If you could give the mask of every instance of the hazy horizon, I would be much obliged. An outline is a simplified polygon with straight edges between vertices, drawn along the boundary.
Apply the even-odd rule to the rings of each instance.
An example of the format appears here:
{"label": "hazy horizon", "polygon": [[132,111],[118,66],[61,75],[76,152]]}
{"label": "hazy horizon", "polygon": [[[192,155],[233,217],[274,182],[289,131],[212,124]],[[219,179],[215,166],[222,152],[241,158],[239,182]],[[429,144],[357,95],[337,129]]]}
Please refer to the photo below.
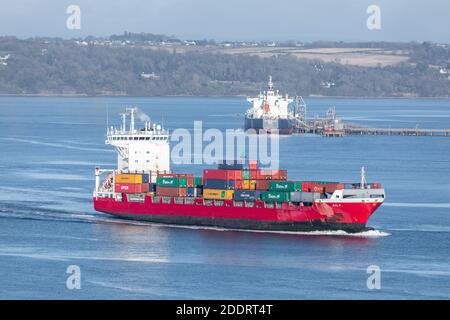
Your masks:
{"label": "hazy horizon", "polygon": [[[0,25],[1,35],[15,36],[19,38],[42,37],[52,37],[73,38],[90,36],[103,37],[115,34],[121,34],[125,31],[172,35],[182,39],[213,39],[219,41],[237,41],[265,40],[284,41],[288,40],[305,41],[398,41],[402,42],[417,41],[426,41],[450,43],[450,20],[448,16],[450,9],[450,2],[439,0],[430,0],[426,2],[418,0],[358,0],[339,0],[295,1],[281,0],[274,2],[267,0],[250,0],[244,1],[230,0],[225,3],[205,0],[151,0],[147,1],[131,0],[98,0],[94,2],[86,0],[42,0],[38,2],[31,0],[23,0],[18,3],[11,0],[1,0]],[[81,30],[69,30],[66,26],[66,21],[69,16],[66,12],[68,5],[78,5],[81,9]],[[381,8],[381,30],[369,30],[365,24],[369,15],[366,11],[367,7],[373,4]]]}

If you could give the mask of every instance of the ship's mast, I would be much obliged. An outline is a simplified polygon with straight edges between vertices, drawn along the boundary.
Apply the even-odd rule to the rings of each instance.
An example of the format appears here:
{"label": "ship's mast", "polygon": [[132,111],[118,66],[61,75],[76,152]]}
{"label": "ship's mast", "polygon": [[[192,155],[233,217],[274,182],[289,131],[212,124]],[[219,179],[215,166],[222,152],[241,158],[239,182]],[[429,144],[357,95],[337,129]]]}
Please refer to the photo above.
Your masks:
{"label": "ship's mast", "polygon": [[367,185],[365,174],[365,169],[363,165],[361,168],[361,189],[365,189],[366,187],[366,183]]}
{"label": "ship's mast", "polygon": [[268,89],[269,91],[273,91],[273,86],[272,77],[271,75],[269,76]]}

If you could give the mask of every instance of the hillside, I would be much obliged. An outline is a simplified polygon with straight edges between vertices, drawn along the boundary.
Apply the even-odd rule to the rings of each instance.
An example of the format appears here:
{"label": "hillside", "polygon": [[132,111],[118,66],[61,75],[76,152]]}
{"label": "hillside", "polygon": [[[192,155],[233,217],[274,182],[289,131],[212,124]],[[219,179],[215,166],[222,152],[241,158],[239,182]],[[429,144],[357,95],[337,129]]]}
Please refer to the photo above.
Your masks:
{"label": "hillside", "polygon": [[154,96],[169,95],[241,95],[254,94],[264,88],[267,77],[270,73],[278,86],[291,95],[298,94],[305,96],[412,97],[445,97],[450,95],[449,63],[450,55],[449,46],[426,43],[312,43],[308,44],[290,43],[242,43],[186,40],[182,41],[172,37],[144,34],[126,34],[119,36],[112,36],[106,39],[94,38],[70,40],[41,38],[22,40],[11,37],[0,37],[0,94],[29,94],[124,95]]}

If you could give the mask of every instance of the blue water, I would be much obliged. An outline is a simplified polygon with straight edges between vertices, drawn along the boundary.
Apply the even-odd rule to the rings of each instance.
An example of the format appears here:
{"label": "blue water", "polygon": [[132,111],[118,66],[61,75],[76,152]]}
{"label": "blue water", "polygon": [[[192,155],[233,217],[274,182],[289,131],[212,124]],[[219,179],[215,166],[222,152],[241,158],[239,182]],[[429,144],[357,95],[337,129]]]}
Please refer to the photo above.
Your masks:
{"label": "blue water", "polygon": [[[368,223],[378,231],[356,236],[337,234],[275,234],[172,227],[120,220],[94,211],[91,202],[94,166],[115,167],[116,154],[104,144],[107,108],[110,122],[117,122],[117,114],[124,105],[136,105],[170,129],[182,127],[191,129],[194,120],[203,120],[205,128],[236,128],[242,125],[242,113],[248,106],[243,98],[36,98],[2,97],[0,105],[0,298],[46,299],[51,298],[78,299],[136,298],[157,299],[199,298],[276,299],[382,299],[449,299],[450,292],[450,137],[352,136],[336,139],[307,136],[295,136],[281,139],[281,166],[287,168],[291,178],[357,181],[361,164],[366,166],[368,180],[383,182],[388,198]],[[366,126],[435,128],[450,127],[450,100],[355,100],[307,99],[309,114],[323,114],[330,104],[336,105],[338,114],[347,121]],[[81,271],[81,290],[66,289],[66,270],[69,265],[78,265]],[[369,265],[378,265],[381,271],[381,289],[369,290],[366,285]],[[198,175],[202,166],[193,166],[188,169]],[[174,170],[187,170],[187,166],[174,166]]]}

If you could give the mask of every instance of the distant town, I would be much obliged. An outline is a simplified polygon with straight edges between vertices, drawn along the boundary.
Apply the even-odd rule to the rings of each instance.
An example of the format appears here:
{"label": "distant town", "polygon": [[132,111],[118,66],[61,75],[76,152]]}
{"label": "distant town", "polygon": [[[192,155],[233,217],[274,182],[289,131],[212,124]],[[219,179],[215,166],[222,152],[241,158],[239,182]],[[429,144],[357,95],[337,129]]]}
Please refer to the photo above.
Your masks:
{"label": "distant town", "polygon": [[357,42],[353,43],[322,41],[311,42],[289,41],[222,41],[190,39],[180,39],[170,36],[147,33],[125,33],[108,37],[90,37],[73,39],[51,38],[41,38],[19,39],[9,36],[0,37],[0,95],[122,95],[158,96],[171,95],[199,95],[203,96],[222,95],[229,96],[253,94],[263,89],[268,74],[292,95],[315,96],[374,97],[448,97],[450,93],[450,44],[423,42],[394,43],[390,42]]}

